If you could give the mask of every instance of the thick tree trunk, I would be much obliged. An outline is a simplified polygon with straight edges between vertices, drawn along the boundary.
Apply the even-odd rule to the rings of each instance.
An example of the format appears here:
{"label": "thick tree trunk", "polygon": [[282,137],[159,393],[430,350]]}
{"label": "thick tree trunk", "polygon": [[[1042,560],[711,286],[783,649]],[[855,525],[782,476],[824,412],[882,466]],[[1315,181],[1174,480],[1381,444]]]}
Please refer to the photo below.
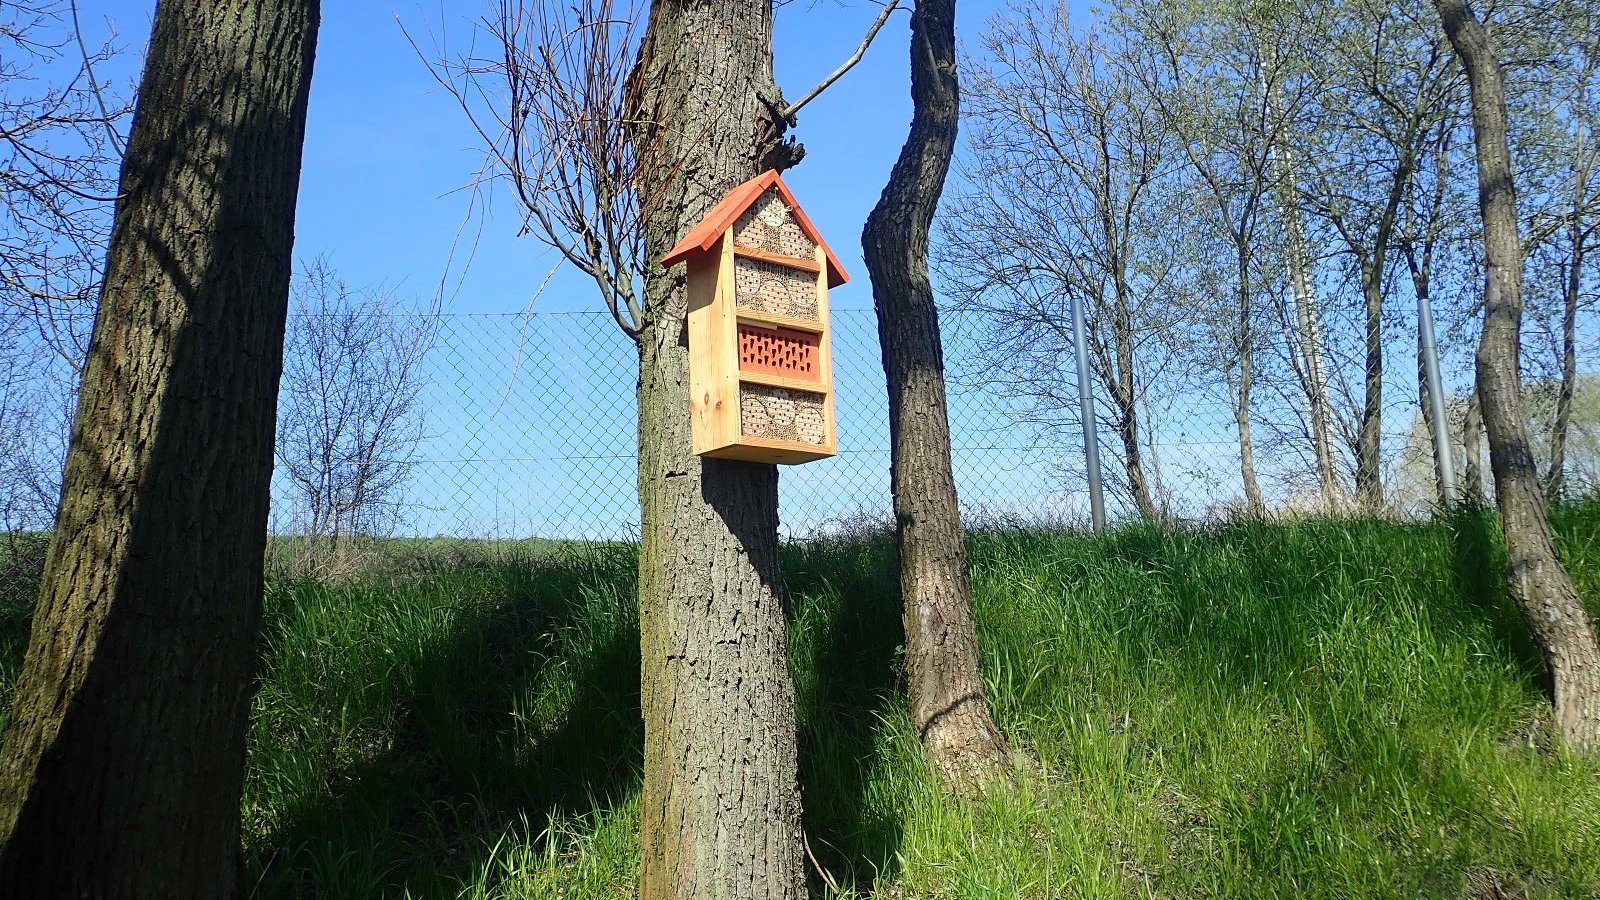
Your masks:
{"label": "thick tree trunk", "polygon": [[260,601],[276,403],[291,264],[293,224],[318,9],[317,0],[161,0],[124,164],[107,265],[41,596],[0,762],[0,894],[8,898],[226,897],[235,893],[246,726]]}
{"label": "thick tree trunk", "polygon": [[[667,270],[654,267],[645,281],[646,308],[640,327],[638,486],[642,512],[640,581],[643,711],[646,733],[642,806],[640,898],[796,899],[805,895],[793,690],[788,668],[784,600],[778,572],[776,467],[699,458],[692,452],[684,266]],[[734,185],[799,157],[784,143],[769,104],[779,102],[772,76],[770,4],[731,0],[657,0],[631,80],[637,145],[660,148],[639,188],[660,188],[663,198],[646,223],[647,259],[659,259]]]}
{"label": "thick tree trunk", "polygon": [[920,0],[910,18],[913,125],[881,198],[868,218],[863,234],[864,258],[871,276],[889,400],[894,504],[898,531],[911,713],[926,752],[948,783],[962,790],[978,788],[1002,772],[1008,756],[1006,741],[995,727],[983,691],[966,555],[953,478],[941,335],[927,264],[929,229],[949,167],[957,131],[959,94],[955,68],[954,0]]}
{"label": "thick tree trunk", "polygon": [[1509,593],[1520,607],[1550,672],[1557,726],[1570,746],[1583,751],[1600,751],[1600,651],[1592,621],[1554,547],[1522,409],[1519,364],[1522,265],[1503,82],[1488,35],[1465,0],[1433,0],[1447,34],[1468,75],[1476,148],[1487,273],[1484,300],[1485,319],[1477,355],[1478,386],[1507,553]]}

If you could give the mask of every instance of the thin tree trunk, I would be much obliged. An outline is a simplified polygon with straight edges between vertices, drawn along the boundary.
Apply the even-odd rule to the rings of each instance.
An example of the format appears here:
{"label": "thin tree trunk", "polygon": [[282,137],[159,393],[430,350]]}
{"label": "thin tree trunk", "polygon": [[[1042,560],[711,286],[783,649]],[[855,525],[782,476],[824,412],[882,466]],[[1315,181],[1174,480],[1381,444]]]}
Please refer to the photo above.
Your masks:
{"label": "thin tree trunk", "polygon": [[1252,305],[1248,282],[1250,249],[1247,244],[1240,242],[1238,249],[1238,276],[1240,280],[1238,289],[1239,339],[1237,347],[1240,369],[1237,401],[1234,410],[1240,453],[1241,476],[1247,504],[1252,514],[1261,514],[1266,507],[1256,472],[1250,417],[1253,382],[1253,354]]}
{"label": "thin tree trunk", "polygon": [[1111,358],[1107,358],[1102,348],[1097,348],[1113,408],[1116,413],[1114,426],[1123,449],[1123,464],[1130,491],[1142,518],[1150,523],[1162,520],[1161,510],[1155,501],[1149,481],[1145,473],[1140,435],[1137,385],[1134,376],[1134,350],[1128,321],[1127,304],[1123,299],[1126,285],[1119,283],[1117,301],[1113,309]]}
{"label": "thin tree trunk", "polygon": [[[645,279],[646,308],[639,327],[638,484],[642,515],[639,591],[642,661],[642,709],[646,731],[641,817],[641,899],[734,898],[741,900],[797,900],[805,895],[793,688],[787,664],[785,600],[778,572],[776,467],[769,465],[699,458],[692,451],[684,267],[656,268]],[[646,224],[647,259],[659,259],[735,185],[769,168],[785,169],[800,153],[780,140],[784,125],[771,110],[779,101],[772,75],[770,4],[729,0],[660,0],[652,4],[649,23],[630,82],[637,146],[660,148],[639,186],[663,191]]]}
{"label": "thin tree trunk", "polygon": [[0,760],[0,894],[8,898],[124,898],[227,897],[236,894],[245,737],[262,585],[268,494],[301,153],[318,11],[317,0],[162,0],[158,6],[123,170],[105,277],[36,617]]}
{"label": "thin tree trunk", "polygon": [[1549,669],[1558,729],[1571,747],[1583,751],[1600,751],[1600,655],[1594,625],[1556,553],[1524,419],[1519,370],[1522,264],[1503,81],[1488,35],[1465,0],[1433,0],[1446,33],[1468,76],[1474,130],[1487,272],[1484,299],[1485,319],[1477,355],[1477,376],[1507,554],[1509,592],[1519,606]]}
{"label": "thin tree trunk", "polygon": [[[1279,183],[1280,205],[1286,233],[1288,271],[1293,298],[1298,343],[1297,350],[1303,362],[1304,388],[1309,408],[1312,445],[1323,506],[1331,510],[1343,507],[1342,496],[1333,449],[1331,417],[1317,297],[1311,279],[1311,265],[1304,232],[1303,214],[1298,202],[1299,190],[1298,173],[1285,128],[1274,151],[1274,163]],[[1278,89],[1268,90],[1268,102],[1274,105],[1274,117],[1281,115]]]}
{"label": "thin tree trunk", "polygon": [[[1401,150],[1385,206],[1376,226],[1371,246],[1359,244],[1359,236],[1347,230],[1342,223],[1335,221],[1360,266],[1363,298],[1365,359],[1364,364],[1364,395],[1355,450],[1357,502],[1368,511],[1380,510],[1384,501],[1381,471],[1382,434],[1383,347],[1382,316],[1384,301],[1384,277],[1390,244],[1400,208],[1413,177],[1416,150],[1409,144]],[[1414,120],[1421,113],[1413,111]]]}
{"label": "thin tree trunk", "polygon": [[994,723],[983,690],[966,555],[953,475],[941,336],[927,265],[929,227],[945,182],[957,135],[959,95],[955,66],[955,0],[920,0],[911,16],[911,91],[915,110],[909,136],[863,232],[864,258],[872,279],[883,362],[888,387],[892,456],[892,484],[898,535],[911,714],[926,753],[950,785],[969,791],[1002,774],[1009,750]]}
{"label": "thin tree trunk", "polygon": [[1356,447],[1356,487],[1357,501],[1364,510],[1373,511],[1381,507],[1383,500],[1383,489],[1380,472],[1383,359],[1382,330],[1382,256],[1378,255],[1376,262],[1363,261],[1362,276],[1365,351],[1364,368],[1364,395]]}
{"label": "thin tree trunk", "polygon": [[[1440,230],[1440,219],[1444,211],[1446,190],[1450,180],[1451,130],[1441,126],[1436,142],[1430,145],[1434,167],[1431,201],[1420,237],[1416,232],[1415,223],[1408,231],[1400,247],[1411,279],[1418,310],[1416,337],[1416,374],[1418,381],[1418,396],[1433,465],[1436,504],[1439,509],[1445,509],[1452,503],[1453,475],[1447,477],[1441,446],[1447,452],[1450,445],[1448,422],[1436,422],[1428,373],[1427,352],[1428,343],[1433,340],[1431,306],[1432,265]],[[1446,397],[1439,397],[1440,408],[1444,410]]]}
{"label": "thin tree trunk", "polygon": [[1481,408],[1476,390],[1470,392],[1462,423],[1463,464],[1464,494],[1472,504],[1484,503],[1485,496],[1484,481],[1481,461],[1483,457]]}
{"label": "thin tree trunk", "polygon": [[1128,479],[1130,491],[1142,518],[1148,522],[1160,522],[1163,517],[1155,501],[1143,464],[1138,423],[1137,399],[1133,395],[1131,385],[1119,385],[1112,393],[1112,400],[1117,412],[1115,427],[1123,449],[1125,473]]}
{"label": "thin tree trunk", "polygon": [[[1438,423],[1434,421],[1431,392],[1427,372],[1421,313],[1416,334],[1416,375],[1418,383],[1418,396],[1425,432],[1428,437],[1429,456],[1433,464],[1435,495],[1438,508],[1443,509],[1449,505],[1449,496],[1445,480],[1445,475],[1434,437],[1442,426],[1448,431],[1448,423]],[[1419,310],[1428,305],[1431,298],[1430,291],[1431,245],[1425,247],[1421,260],[1417,259],[1412,248],[1406,247],[1406,255]]]}
{"label": "thin tree trunk", "polygon": [[1416,373],[1418,384],[1418,396],[1425,435],[1428,439],[1428,454],[1432,462],[1433,482],[1435,490],[1435,501],[1439,509],[1448,507],[1444,475],[1436,444],[1432,438],[1440,426],[1434,419],[1432,412],[1432,399],[1427,377],[1422,335],[1419,329],[1417,334]]}
{"label": "thin tree trunk", "polygon": [[[1550,462],[1545,484],[1545,494],[1550,503],[1560,500],[1564,485],[1565,452],[1577,382],[1576,337],[1576,317],[1582,283],[1582,270],[1585,243],[1575,209],[1569,231],[1571,246],[1571,258],[1562,287],[1563,301],[1561,380],[1550,441]],[[1582,197],[1584,181],[1580,174],[1576,196]]]}

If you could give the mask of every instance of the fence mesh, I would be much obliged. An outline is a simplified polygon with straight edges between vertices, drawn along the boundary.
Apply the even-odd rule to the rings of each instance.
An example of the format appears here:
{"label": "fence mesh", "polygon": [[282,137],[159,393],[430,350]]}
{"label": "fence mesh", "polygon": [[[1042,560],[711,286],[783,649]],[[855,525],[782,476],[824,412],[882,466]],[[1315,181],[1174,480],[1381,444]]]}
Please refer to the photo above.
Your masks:
{"label": "fence mesh", "polygon": [[[393,523],[394,532],[430,536],[631,539],[639,533],[634,464],[636,355],[628,338],[601,312],[459,315],[441,317],[421,382],[422,431]],[[1088,520],[1081,431],[1075,421],[1042,421],[1001,383],[966,376],[963,362],[976,350],[960,329],[951,329],[945,347],[951,366],[948,404],[953,436],[952,462],[965,518],[972,525],[1011,523],[1079,524]],[[798,538],[891,518],[888,408],[873,312],[844,308],[831,316],[839,451],[837,457],[781,469],[780,514],[785,537]],[[1213,518],[1241,504],[1238,445],[1232,412],[1219,397],[1208,403],[1192,394],[1152,401],[1142,449],[1153,491],[1173,519]],[[1270,509],[1301,504],[1306,490],[1306,454],[1295,448],[1291,428],[1259,427],[1257,463]],[[1112,517],[1131,517],[1136,510],[1119,476],[1114,433],[1100,423]],[[1393,479],[1416,446],[1415,435],[1396,429],[1386,436],[1386,473]],[[275,480],[274,532],[296,531],[289,485]],[[1414,402],[1390,418],[1404,423]]]}
{"label": "fence mesh", "polygon": [[[600,311],[413,317],[432,337],[416,375],[415,440],[397,461],[403,476],[391,481],[382,517],[363,516],[364,528],[392,535],[516,538],[633,539],[639,530],[634,467],[636,354],[630,340]],[[1071,403],[1044,414],[1003,380],[977,377],[982,347],[954,316],[946,328],[953,466],[966,524],[979,527],[1001,523],[1076,525],[1088,520],[1082,433]],[[889,416],[873,312],[836,308],[832,317],[838,456],[782,470],[780,512],[784,537],[801,538],[891,519]],[[1199,376],[1180,385],[1153,381],[1143,402],[1139,449],[1152,496],[1167,519],[1210,520],[1244,508],[1237,423],[1226,395]],[[34,412],[8,441],[3,530],[10,541],[47,529],[54,502],[49,475],[59,472],[73,380],[57,363],[42,370],[14,364],[7,372],[5,402]],[[1304,420],[1292,393],[1261,389],[1252,409],[1256,462],[1267,511],[1306,511],[1319,507]],[[1405,385],[1402,371],[1388,390],[1382,472],[1390,508],[1402,513],[1426,510],[1434,497],[1431,448],[1417,412],[1415,384]],[[1108,511],[1113,519],[1137,516],[1113,413],[1103,406],[1098,415]],[[1592,414],[1575,418],[1567,459],[1569,489],[1593,492],[1600,449]],[[299,533],[306,527],[304,492],[279,468],[274,476],[271,530],[278,534]],[[1076,397],[1069,352],[1064,360],[1063,396]],[[1579,395],[1600,394],[1586,377]],[[1343,450],[1344,482],[1349,485],[1349,452]]]}

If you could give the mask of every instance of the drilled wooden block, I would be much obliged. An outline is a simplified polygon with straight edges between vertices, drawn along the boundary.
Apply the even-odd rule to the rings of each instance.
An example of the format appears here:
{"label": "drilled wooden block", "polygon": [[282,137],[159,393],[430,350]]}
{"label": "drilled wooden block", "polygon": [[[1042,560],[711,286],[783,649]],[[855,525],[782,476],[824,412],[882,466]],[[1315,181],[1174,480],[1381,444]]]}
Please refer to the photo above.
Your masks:
{"label": "drilled wooden block", "polygon": [[738,329],[739,349],[739,369],[743,372],[754,372],[812,381],[820,380],[819,354],[820,335],[789,329],[740,324]]}
{"label": "drilled wooden block", "polygon": [[746,436],[782,440],[821,445],[827,443],[824,400],[824,395],[753,384],[742,384],[740,388],[741,433]]}

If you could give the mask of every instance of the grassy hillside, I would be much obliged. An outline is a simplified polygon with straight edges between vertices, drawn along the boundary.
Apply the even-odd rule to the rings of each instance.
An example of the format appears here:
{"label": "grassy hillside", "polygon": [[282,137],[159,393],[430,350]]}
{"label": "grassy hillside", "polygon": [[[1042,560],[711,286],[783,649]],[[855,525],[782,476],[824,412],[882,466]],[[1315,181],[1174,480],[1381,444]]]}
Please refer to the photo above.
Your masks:
{"label": "grassy hillside", "polygon": [[[892,544],[881,538],[788,548],[784,569],[793,598],[793,668],[799,692],[807,834],[820,864],[852,895],[888,898],[1279,897],[1600,897],[1600,766],[1547,750],[1538,661],[1500,586],[1498,553],[1482,518],[1432,526],[1372,522],[1235,525],[1186,535],[1133,527],[1096,537],[1016,532],[975,537],[973,559],[987,680],[999,722],[1038,762],[1016,789],[974,804],[947,799],[923,772],[900,702]],[[271,585],[245,804],[249,878],[256,897],[624,897],[632,892],[641,739],[630,548],[532,545],[431,555],[402,573],[355,582],[279,581]],[[1600,599],[1600,505],[1563,511],[1557,529],[1585,596]],[[5,618],[0,677],[12,678],[22,617],[14,607]]]}

